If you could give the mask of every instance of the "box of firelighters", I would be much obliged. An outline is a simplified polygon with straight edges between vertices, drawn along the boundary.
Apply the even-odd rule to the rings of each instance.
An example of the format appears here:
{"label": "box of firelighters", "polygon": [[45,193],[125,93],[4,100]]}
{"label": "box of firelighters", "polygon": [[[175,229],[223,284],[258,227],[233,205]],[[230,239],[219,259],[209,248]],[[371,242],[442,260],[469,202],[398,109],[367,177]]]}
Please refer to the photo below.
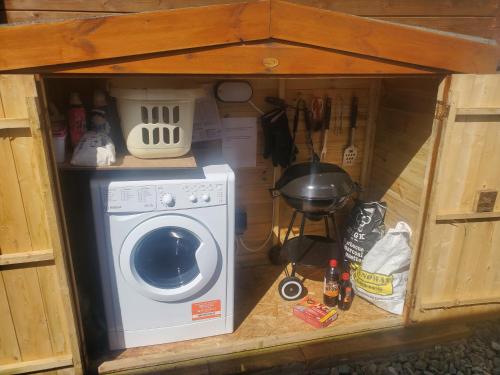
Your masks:
{"label": "box of firelighters", "polygon": [[310,297],[307,296],[301,300],[299,304],[295,305],[293,308],[293,314],[311,325],[317,328],[323,328],[328,326],[332,322],[337,319],[338,314],[336,308],[331,308],[317,301]]}

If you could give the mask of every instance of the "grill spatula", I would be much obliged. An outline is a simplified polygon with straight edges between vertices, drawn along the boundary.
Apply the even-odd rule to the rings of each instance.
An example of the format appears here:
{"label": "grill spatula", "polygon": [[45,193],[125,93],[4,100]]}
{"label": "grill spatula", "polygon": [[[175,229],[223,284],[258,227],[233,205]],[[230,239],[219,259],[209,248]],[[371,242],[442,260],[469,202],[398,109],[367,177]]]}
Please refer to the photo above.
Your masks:
{"label": "grill spatula", "polygon": [[343,156],[343,166],[349,166],[353,165],[357,157],[358,153],[358,148],[354,144],[354,140],[357,120],[358,102],[358,98],[354,95],[351,102],[350,119],[350,124],[349,143],[347,147],[345,148]]}

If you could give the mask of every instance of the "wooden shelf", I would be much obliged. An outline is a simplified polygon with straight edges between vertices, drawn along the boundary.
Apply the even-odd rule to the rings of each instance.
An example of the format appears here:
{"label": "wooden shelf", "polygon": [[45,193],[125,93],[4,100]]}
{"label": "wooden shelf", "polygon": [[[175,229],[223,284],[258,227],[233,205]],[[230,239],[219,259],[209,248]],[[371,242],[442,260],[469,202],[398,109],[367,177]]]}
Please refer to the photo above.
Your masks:
{"label": "wooden shelf", "polygon": [[[349,311],[339,311],[339,318],[328,327],[318,330],[292,315],[292,308],[297,302],[285,302],[278,294],[278,283],[283,279],[282,267],[270,266],[239,268],[236,273],[237,281],[235,291],[235,333],[173,343],[135,348],[111,353],[95,362],[99,364],[99,373],[111,373],[196,359],[213,356],[228,355],[250,350],[258,350],[313,340],[321,340],[329,337],[402,326],[403,318],[380,309],[356,296]],[[318,300],[322,300],[323,270],[315,270],[303,275],[309,278],[304,282],[310,294]]]}
{"label": "wooden shelf", "polygon": [[487,116],[491,116],[500,115],[500,108],[490,108],[487,107],[483,108],[457,108],[456,113],[456,115],[472,115]]}
{"label": "wooden shelf", "polygon": [[436,215],[436,222],[445,221],[456,221],[454,220],[462,221],[466,221],[486,219],[496,219],[500,218],[500,212],[496,211],[497,212],[490,212],[468,213],[456,213],[440,214]]}
{"label": "wooden shelf", "polygon": [[173,158],[151,159],[143,159],[137,158],[129,154],[121,155],[117,155],[116,163],[110,166],[96,167],[78,166],[70,164],[69,160],[63,163],[57,165],[60,170],[107,170],[130,169],[156,169],[173,168],[177,169],[194,168],[199,167],[193,154],[190,152],[184,156]]}

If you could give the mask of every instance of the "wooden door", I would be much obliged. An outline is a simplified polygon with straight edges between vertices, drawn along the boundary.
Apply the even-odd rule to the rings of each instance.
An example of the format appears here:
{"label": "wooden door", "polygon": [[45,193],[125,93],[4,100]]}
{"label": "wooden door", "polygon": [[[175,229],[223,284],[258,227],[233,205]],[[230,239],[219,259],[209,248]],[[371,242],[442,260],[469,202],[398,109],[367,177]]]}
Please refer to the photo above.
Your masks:
{"label": "wooden door", "polygon": [[0,317],[0,373],[21,373],[35,371],[44,371],[55,374],[81,373],[80,354],[74,312],[68,280],[68,262],[63,251],[60,220],[56,204],[56,193],[51,158],[45,133],[40,125],[42,120],[35,77],[31,75],[0,75]]}
{"label": "wooden door", "polygon": [[[433,181],[425,224],[420,257],[415,275],[413,308],[410,314],[410,320],[423,321],[451,318],[467,315],[500,311],[500,196],[493,202],[494,192],[500,191],[500,75],[453,75],[451,79],[447,100],[449,107],[445,105],[438,106],[437,115],[443,119]],[[489,199],[491,212],[477,212],[478,195],[483,191],[491,193],[483,196],[483,209],[487,208]]]}

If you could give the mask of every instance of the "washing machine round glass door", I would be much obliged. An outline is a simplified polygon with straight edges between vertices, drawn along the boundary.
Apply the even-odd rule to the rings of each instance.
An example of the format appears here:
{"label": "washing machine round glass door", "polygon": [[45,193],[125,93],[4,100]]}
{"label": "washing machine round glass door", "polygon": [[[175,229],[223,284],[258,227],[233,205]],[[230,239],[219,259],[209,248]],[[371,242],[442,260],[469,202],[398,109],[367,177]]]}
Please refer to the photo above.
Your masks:
{"label": "washing machine round glass door", "polygon": [[172,302],[185,300],[196,295],[210,283],[217,275],[218,269],[217,265],[221,255],[216,242],[210,232],[204,225],[192,218],[176,214],[168,214],[149,219],[135,227],[126,238],[121,249],[119,260],[122,273],[129,284],[142,294],[154,300]]}

